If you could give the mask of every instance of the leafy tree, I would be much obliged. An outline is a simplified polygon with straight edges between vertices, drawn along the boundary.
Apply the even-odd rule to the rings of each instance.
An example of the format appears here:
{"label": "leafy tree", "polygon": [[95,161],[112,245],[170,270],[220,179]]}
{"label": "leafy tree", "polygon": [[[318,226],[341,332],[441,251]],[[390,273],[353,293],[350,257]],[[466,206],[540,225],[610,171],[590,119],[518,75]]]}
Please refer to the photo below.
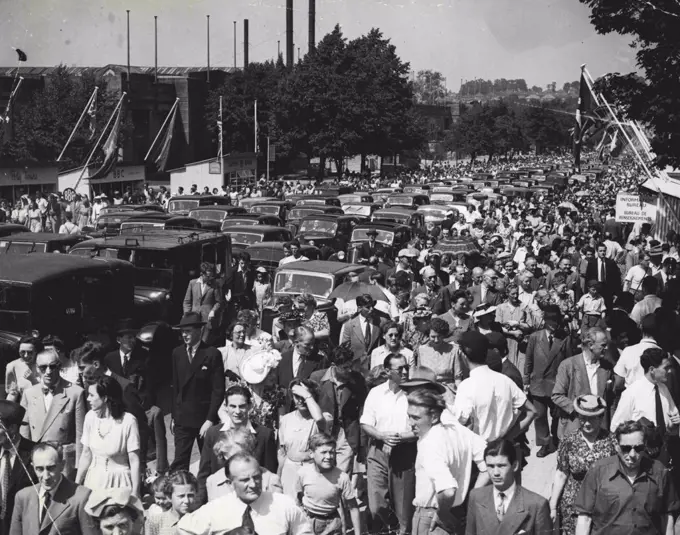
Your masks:
{"label": "leafy tree", "polygon": [[414,100],[419,104],[436,104],[445,101],[451,94],[446,87],[446,80],[440,72],[432,70],[420,70],[416,75],[413,85]]}
{"label": "leafy tree", "polygon": [[601,86],[606,96],[612,99],[628,119],[637,120],[650,126],[655,133],[650,145],[657,156],[655,163],[662,168],[667,165],[680,166],[680,147],[676,139],[680,126],[680,103],[677,98],[677,82],[680,77],[680,65],[677,60],[680,53],[680,4],[674,0],[663,0],[624,2],[613,2],[609,0],[579,0],[591,9],[591,21],[600,34],[616,33],[630,35],[637,50],[636,57],[638,66],[644,75],[644,79],[633,73],[625,74],[615,73],[606,77]]}

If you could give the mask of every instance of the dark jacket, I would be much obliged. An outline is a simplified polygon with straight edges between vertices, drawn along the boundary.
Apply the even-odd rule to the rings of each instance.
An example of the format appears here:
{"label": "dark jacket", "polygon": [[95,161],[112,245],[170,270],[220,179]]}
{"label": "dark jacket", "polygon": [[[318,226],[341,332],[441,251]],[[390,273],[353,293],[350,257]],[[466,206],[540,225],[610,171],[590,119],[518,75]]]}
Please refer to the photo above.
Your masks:
{"label": "dark jacket", "polygon": [[529,385],[529,390],[532,395],[539,397],[550,397],[554,386],[558,368],[561,362],[572,355],[571,341],[569,337],[556,333],[551,347],[549,343],[546,329],[542,329],[528,336],[523,382]]}
{"label": "dark jacket", "polygon": [[373,248],[368,242],[363,242],[357,249],[358,253],[357,260],[362,259],[368,260],[371,257],[376,255],[378,251],[384,249],[381,245],[376,242]]}
{"label": "dark jacket", "polygon": [[20,490],[30,486],[37,481],[35,474],[31,465],[31,452],[36,443],[25,438],[21,437],[17,446],[18,455],[12,467],[9,479],[9,488],[6,499],[7,513],[5,517],[0,523],[0,535],[9,535],[12,517],[12,512],[15,507],[15,501],[16,495]]}
{"label": "dark jacket", "polygon": [[483,303],[481,297],[481,285],[474,285],[468,288],[473,300],[471,306],[471,310],[477,308],[480,304],[487,304],[496,306],[501,304],[504,301],[503,294],[494,288],[489,288],[486,293],[485,298]]}
{"label": "dark jacket", "polygon": [[[223,423],[218,423],[210,428],[205,435],[202,449],[197,477],[199,486],[199,495],[200,503],[205,503],[207,500],[207,495],[206,484],[207,478],[223,466],[222,465],[212,449],[219,439]],[[272,473],[276,473],[278,468],[277,449],[273,431],[269,428],[251,423],[256,432],[255,436],[256,440],[255,450],[253,454],[260,464]]]}
{"label": "dark jacket", "polygon": [[282,358],[276,370],[277,376],[277,384],[286,390],[286,402],[284,406],[287,413],[294,409],[293,399],[289,389],[290,382],[296,379],[309,379],[313,373],[318,370],[325,369],[328,365],[326,359],[321,358],[316,350],[312,354],[302,360],[295,376],[293,373],[292,360],[293,356],[294,346],[281,351]]}
{"label": "dark jacket", "polygon": [[[610,259],[604,259],[605,265],[605,276],[603,296],[608,297],[614,296],[621,292],[621,274],[618,266],[614,260]],[[598,280],[598,262],[596,257],[587,262],[585,273],[585,284],[592,280]]]}
{"label": "dark jacket", "polygon": [[[432,310],[435,315],[443,314],[451,308],[450,303],[450,296],[446,287],[441,286],[437,288],[434,294],[429,297],[428,305]],[[428,289],[426,285],[422,285],[415,288],[411,295],[413,299],[420,294],[428,294]]]}
{"label": "dark jacket", "polygon": [[200,428],[207,419],[214,423],[218,422],[218,411],[224,399],[225,385],[225,377],[221,353],[216,349],[201,342],[192,360],[190,363],[185,345],[178,346],[172,353],[173,378],[172,389],[173,400],[172,409],[172,416],[175,424],[193,428]]}

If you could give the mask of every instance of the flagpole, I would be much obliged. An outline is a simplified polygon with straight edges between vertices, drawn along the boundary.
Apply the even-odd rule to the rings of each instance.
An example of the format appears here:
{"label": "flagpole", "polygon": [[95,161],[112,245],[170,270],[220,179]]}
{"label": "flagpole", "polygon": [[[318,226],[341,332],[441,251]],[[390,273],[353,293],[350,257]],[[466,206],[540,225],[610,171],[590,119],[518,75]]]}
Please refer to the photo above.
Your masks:
{"label": "flagpole", "polygon": [[6,109],[4,115],[8,120],[11,109],[11,106],[13,102],[13,100],[19,89],[24,79],[23,77],[19,77],[19,78],[18,82],[14,88],[11,92]]}
{"label": "flagpole", "polygon": [[206,36],[207,52],[207,75],[206,79],[208,84],[210,83],[210,15],[206,15],[206,26],[207,32]]}
{"label": "flagpole", "polygon": [[127,94],[126,92],[123,92],[120,99],[117,104],[105,127],[104,128],[101,133],[100,136],[92,149],[89,154],[87,160],[75,185],[73,189],[76,190],[85,173],[92,159],[97,148],[101,142],[113,119],[116,114],[119,110]]}
{"label": "flagpole", "polygon": [[82,122],[90,107],[94,98],[95,98],[98,91],[98,87],[96,85],[87,103],[77,123],[72,131],[70,136],[67,141],[64,147],[56,161],[59,162],[63,156],[74,136],[79,127],[81,126]]}
{"label": "flagpole", "polygon": [[169,121],[173,113],[178,105],[179,97],[177,97],[174,103],[164,121],[160,128],[149,149],[144,159],[146,161],[164,129],[166,125]]}
{"label": "flagpole", "polygon": [[224,96],[220,95],[220,107],[219,111],[220,119],[219,138],[220,136],[219,143],[220,165],[220,171],[222,176],[222,180],[224,184],[224,177],[223,164],[224,160],[223,143],[223,123],[222,125],[223,117],[223,97]]}
{"label": "flagpole", "polygon": [[256,155],[258,152],[258,123],[257,104],[257,100],[255,100],[254,103],[254,151]]}
{"label": "flagpole", "polygon": [[266,175],[266,187],[267,191],[269,189],[270,169],[270,138],[271,137],[267,136],[267,154]]}

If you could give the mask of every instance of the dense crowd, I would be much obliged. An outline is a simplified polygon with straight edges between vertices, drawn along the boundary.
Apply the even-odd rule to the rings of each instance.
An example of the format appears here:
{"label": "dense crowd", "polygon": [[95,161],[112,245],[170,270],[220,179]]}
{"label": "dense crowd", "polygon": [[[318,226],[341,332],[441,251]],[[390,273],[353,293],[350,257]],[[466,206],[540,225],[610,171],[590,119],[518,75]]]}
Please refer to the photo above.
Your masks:
{"label": "dense crowd", "polygon": [[[370,533],[529,534],[666,534],[679,533],[680,430],[680,283],[677,278],[680,238],[673,231],[660,242],[650,224],[623,225],[614,219],[615,193],[637,188],[637,169],[613,164],[600,180],[574,183],[554,194],[479,202],[449,217],[390,257],[371,232],[359,255],[366,268],[349,273],[331,312],[309,294],[274,296],[265,269],[251,265],[249,254],[241,253],[227,277],[207,262],[187,289],[182,320],[175,327],[182,340],[166,361],[173,370],[169,396],[174,457],[169,464],[165,421],[160,406],[165,390],[137,338],[139,325],[122,322],[113,352],[92,341],[71,349],[53,336],[26,336],[6,371],[7,400],[0,401],[0,447],[1,534],[94,533],[125,535],[310,534]],[[347,174],[342,180],[364,189],[457,178],[470,169],[444,163],[387,179]],[[522,486],[522,473],[530,456],[557,458],[550,496],[541,496]],[[59,212],[80,228],[91,225],[95,205],[108,202],[100,196],[92,207],[84,197]],[[306,186],[293,182],[223,193],[234,197],[305,192]],[[26,199],[25,224],[58,226],[49,207],[60,201],[54,196],[43,219],[29,215],[42,203]],[[281,264],[307,260],[294,240]],[[139,201],[163,203],[170,193],[149,191]],[[270,331],[261,329],[266,308],[277,313]],[[533,424],[537,449],[531,452],[527,432]],[[197,468],[190,463],[195,442],[201,455]],[[473,244],[458,253],[453,243]]]}

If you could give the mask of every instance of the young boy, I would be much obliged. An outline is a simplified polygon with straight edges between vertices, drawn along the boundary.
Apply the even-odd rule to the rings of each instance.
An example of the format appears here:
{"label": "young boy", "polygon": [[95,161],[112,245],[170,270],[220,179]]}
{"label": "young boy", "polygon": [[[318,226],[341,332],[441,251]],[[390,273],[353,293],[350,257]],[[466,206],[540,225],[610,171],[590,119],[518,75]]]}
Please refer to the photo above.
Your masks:
{"label": "young boy", "polygon": [[581,314],[582,318],[581,328],[582,332],[589,328],[597,326],[603,326],[606,309],[605,301],[601,294],[602,288],[602,284],[592,279],[588,284],[588,293],[582,296],[576,306]]}
{"label": "young boy", "polygon": [[361,534],[360,515],[354,492],[348,475],[336,467],[336,440],[320,432],[310,437],[309,444],[313,462],[303,465],[297,473],[296,494],[298,502],[308,517],[315,535],[345,535],[346,531],[343,513],[343,506],[349,510],[355,534]]}

